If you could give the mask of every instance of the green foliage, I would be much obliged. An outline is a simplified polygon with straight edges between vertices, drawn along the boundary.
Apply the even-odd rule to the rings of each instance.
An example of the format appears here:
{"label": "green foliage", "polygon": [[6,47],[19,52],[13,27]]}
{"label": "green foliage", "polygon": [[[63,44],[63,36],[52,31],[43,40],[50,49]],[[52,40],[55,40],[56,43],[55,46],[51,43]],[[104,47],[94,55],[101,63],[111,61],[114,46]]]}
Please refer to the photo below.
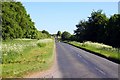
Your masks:
{"label": "green foliage", "polygon": [[58,31],[56,35],[59,36],[61,36],[61,31]]}
{"label": "green foliage", "polygon": [[43,29],[42,33],[47,35],[47,37],[50,37],[50,35],[48,31],[44,30]]}
{"label": "green foliage", "polygon": [[120,45],[117,44],[120,44],[120,40],[117,38],[115,37],[119,37],[120,31],[120,15],[118,14],[116,14],[112,16],[109,18],[108,19],[104,13],[102,13],[102,10],[98,10],[98,11],[95,12],[95,11],[92,12],[90,18],[89,16],[87,21],[84,21],[86,20],[80,21],[80,22],[77,26],[76,24],[77,29],[73,32],[75,32],[75,36],[76,40],[81,42],[86,41],[90,41],[103,43],[111,45],[116,47],[120,47]]}
{"label": "green foliage", "polygon": [[70,40],[71,34],[69,32],[65,31],[64,31],[61,36],[62,40]]}
{"label": "green foliage", "polygon": [[[29,38],[34,39],[43,38],[44,35],[44,38],[50,37],[49,33],[47,31],[43,31],[43,34],[39,33],[39,31],[35,28],[34,23],[30,17],[29,13],[28,15],[24,7],[20,2],[16,2],[12,1],[13,2],[2,2],[2,36],[3,40],[9,39],[22,38]],[[42,38],[41,36],[42,34]]]}
{"label": "green foliage", "polygon": [[46,45],[46,43],[37,43],[37,46],[41,47],[45,47]]}
{"label": "green foliage", "polygon": [[[54,60],[53,47],[54,49],[54,41],[51,39],[43,39],[39,40],[33,39],[24,39],[26,40],[22,39],[23,40],[19,39],[16,39],[18,40],[3,41],[2,44],[2,64],[0,64],[0,67],[2,67],[2,74],[0,74],[0,75],[2,78],[6,78],[10,77],[12,78],[17,77],[15,78],[20,77],[18,78],[23,77],[29,73],[36,71],[40,71],[48,69],[52,64]],[[47,45],[41,48],[38,46],[36,45],[39,43],[43,43]]]}
{"label": "green foliage", "polygon": [[37,38],[38,39],[50,38],[50,34],[46,33],[42,33],[42,31],[38,31]]}
{"label": "green foliage", "polygon": [[78,40],[77,39],[75,35],[71,35],[70,38],[71,42],[72,41]]}
{"label": "green foliage", "polygon": [[23,5],[19,2],[3,2],[2,5],[2,37],[4,40],[7,39],[22,38],[32,38],[34,39],[36,35],[36,30],[37,30],[34,25],[34,24],[31,19],[30,17],[27,13]]}
{"label": "green foliage", "polygon": [[9,40],[7,41],[3,41],[2,44],[2,63],[6,63],[4,64],[9,63],[10,63],[14,62],[17,58],[18,57],[23,55],[21,54],[25,49],[32,48],[36,47],[36,41],[38,40]]}
{"label": "green foliage", "polygon": [[114,14],[114,15],[110,17],[108,24],[108,26],[106,28],[107,42],[107,44],[110,44],[114,46],[120,47],[120,37],[119,39],[120,33],[120,14]]}
{"label": "green foliage", "polygon": [[45,30],[43,30],[42,33],[49,34],[49,32]]}

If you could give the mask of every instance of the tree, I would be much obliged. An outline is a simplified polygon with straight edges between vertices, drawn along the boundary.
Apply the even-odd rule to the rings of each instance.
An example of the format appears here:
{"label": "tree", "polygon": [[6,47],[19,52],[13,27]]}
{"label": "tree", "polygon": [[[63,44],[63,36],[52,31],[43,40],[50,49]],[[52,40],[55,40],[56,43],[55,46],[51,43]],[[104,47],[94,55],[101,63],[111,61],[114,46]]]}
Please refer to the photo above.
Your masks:
{"label": "tree", "polygon": [[49,32],[45,30],[43,30],[42,33],[49,34]]}
{"label": "tree", "polygon": [[51,36],[48,31],[44,30],[41,32],[45,34],[49,37]]}
{"label": "tree", "polygon": [[61,36],[62,40],[70,40],[71,34],[69,32],[65,31],[64,31]]}
{"label": "tree", "polygon": [[94,41],[101,42],[105,41],[105,35],[104,37],[105,32],[104,34],[107,23],[108,19],[104,13],[102,13],[102,10],[98,10],[97,12],[93,12],[91,13],[91,17],[89,17],[88,22],[88,28],[89,32],[87,34],[89,35],[91,32],[90,39],[88,40]]}
{"label": "tree", "polygon": [[82,41],[80,42],[86,41],[90,41],[103,43],[114,46],[115,47],[120,47],[120,37],[119,39],[120,31],[120,14],[115,14],[109,18],[106,18],[108,17],[104,14],[106,13],[102,13],[102,10],[98,10],[98,11],[95,12],[95,11],[92,12],[90,18],[89,16],[87,21],[84,20],[80,21],[80,22],[77,26],[76,24],[77,29],[74,31],[75,35],[74,36],[76,39],[76,41]]}
{"label": "tree", "polygon": [[61,31],[58,31],[57,33],[57,37],[58,35],[60,38],[61,34]]}
{"label": "tree", "polygon": [[74,31],[75,35],[77,41],[81,41],[81,42],[87,39],[86,36],[86,30],[88,26],[87,23],[87,21],[83,20],[85,21],[81,20],[77,26],[76,24],[77,29]]}
{"label": "tree", "polygon": [[13,0],[11,1],[13,2],[2,2],[2,36],[3,40],[8,39],[23,38],[33,38],[33,39],[37,37],[37,30],[34,25],[34,21],[33,23],[32,21],[29,14],[28,15],[24,7],[21,3],[22,2],[16,2]]}
{"label": "tree", "polygon": [[120,47],[120,37],[119,39],[120,33],[120,14],[114,14],[114,15],[110,17],[107,28],[106,27],[107,31],[106,29],[107,39],[107,44],[109,44],[116,47]]}
{"label": "tree", "polygon": [[71,35],[69,39],[72,41],[78,40],[77,39],[75,35]]}
{"label": "tree", "polygon": [[98,10],[97,12],[94,11],[92,12],[90,17],[88,17],[88,21],[83,20],[85,21],[80,21],[80,22],[77,26],[76,24],[77,29],[74,31],[77,37],[78,41],[93,41],[102,42],[106,40],[104,40],[105,38],[104,33],[105,35],[105,30],[107,23],[108,19],[105,14],[102,13],[102,10]]}

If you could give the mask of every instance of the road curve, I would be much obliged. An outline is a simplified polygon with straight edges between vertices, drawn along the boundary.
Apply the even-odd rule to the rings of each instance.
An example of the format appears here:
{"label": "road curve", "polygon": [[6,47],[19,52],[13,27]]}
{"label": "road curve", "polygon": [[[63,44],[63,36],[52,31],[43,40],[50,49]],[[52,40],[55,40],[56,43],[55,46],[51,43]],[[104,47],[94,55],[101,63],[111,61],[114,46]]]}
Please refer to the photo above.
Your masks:
{"label": "road curve", "polygon": [[[102,58],[98,56],[85,51],[77,48],[65,43],[59,42],[57,42],[56,45],[57,62],[58,64],[59,70],[61,73],[63,78],[118,78],[118,64],[117,64],[106,59]],[[53,77],[55,77],[54,74]]]}

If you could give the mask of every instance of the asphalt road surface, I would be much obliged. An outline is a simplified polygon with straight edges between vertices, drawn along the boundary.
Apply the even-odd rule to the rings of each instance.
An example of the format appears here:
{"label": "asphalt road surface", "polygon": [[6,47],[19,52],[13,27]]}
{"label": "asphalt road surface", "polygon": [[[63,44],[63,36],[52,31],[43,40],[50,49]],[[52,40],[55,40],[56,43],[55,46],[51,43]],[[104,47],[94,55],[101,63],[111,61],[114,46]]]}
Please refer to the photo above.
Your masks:
{"label": "asphalt road surface", "polygon": [[56,56],[55,60],[55,64],[53,65],[52,69],[51,69],[48,71],[41,73],[35,74],[29,77],[44,78],[118,78],[118,64],[115,63],[103,58],[96,55],[92,54],[88,52],[75,47],[65,43],[60,42],[56,42],[56,47],[55,52],[56,52],[55,56]]}
{"label": "asphalt road surface", "polygon": [[[118,64],[117,64],[106,59],[102,58],[98,56],[85,51],[77,48],[65,43],[59,42],[57,42],[56,45],[56,53],[58,66],[59,70],[61,73],[61,77],[66,78],[118,78]],[[53,77],[55,77],[54,74]]]}

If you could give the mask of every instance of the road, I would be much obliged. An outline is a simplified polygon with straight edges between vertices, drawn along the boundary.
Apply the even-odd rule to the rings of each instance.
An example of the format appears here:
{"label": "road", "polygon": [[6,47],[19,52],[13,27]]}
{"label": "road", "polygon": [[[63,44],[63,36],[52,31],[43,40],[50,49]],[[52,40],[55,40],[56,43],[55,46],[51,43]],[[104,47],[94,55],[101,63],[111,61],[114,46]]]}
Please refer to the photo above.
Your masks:
{"label": "road", "polygon": [[[57,42],[56,45],[56,62],[52,70],[43,74],[41,77],[50,78],[79,78],[118,78],[118,64],[115,63],[103,58],[98,56],[85,51],[77,48],[68,44],[60,42]],[[37,75],[37,77],[39,77],[41,76],[40,75]],[[36,77],[34,76],[33,76],[31,77]]]}
{"label": "road", "polygon": [[100,57],[85,51],[77,48],[65,43],[59,42],[57,43],[56,43],[57,59],[60,72],[61,70],[62,76],[62,77],[67,78],[118,78],[118,64],[112,62]]}

